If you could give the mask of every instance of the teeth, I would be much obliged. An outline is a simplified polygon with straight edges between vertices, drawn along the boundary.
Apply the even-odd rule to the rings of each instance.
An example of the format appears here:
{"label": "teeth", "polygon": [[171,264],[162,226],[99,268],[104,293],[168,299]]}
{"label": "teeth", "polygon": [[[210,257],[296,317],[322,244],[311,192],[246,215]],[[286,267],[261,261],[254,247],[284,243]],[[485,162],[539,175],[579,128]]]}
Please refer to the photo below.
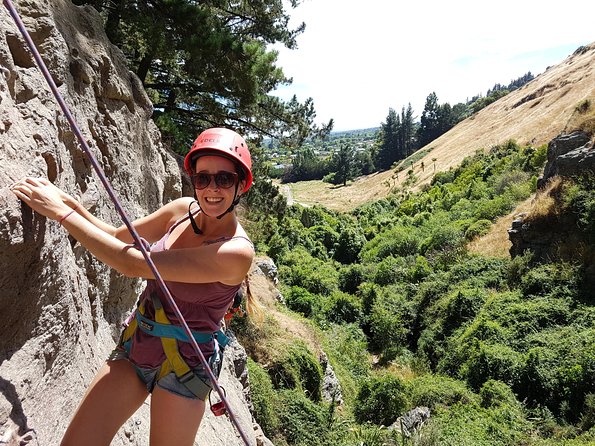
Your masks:
{"label": "teeth", "polygon": [[217,203],[223,200],[222,198],[206,198],[206,201],[212,203]]}

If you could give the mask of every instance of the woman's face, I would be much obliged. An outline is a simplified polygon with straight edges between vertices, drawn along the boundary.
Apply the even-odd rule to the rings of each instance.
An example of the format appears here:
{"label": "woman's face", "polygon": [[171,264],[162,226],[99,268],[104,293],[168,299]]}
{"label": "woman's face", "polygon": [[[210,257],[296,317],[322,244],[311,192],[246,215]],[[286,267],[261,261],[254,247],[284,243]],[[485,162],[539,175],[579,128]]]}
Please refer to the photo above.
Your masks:
{"label": "woman's face", "polygon": [[[201,189],[197,187],[197,183],[195,181],[195,191],[201,207],[206,214],[212,216],[217,216],[223,214],[231,205],[235,198],[237,178],[235,164],[230,160],[224,157],[208,155],[199,157],[195,163],[195,175],[201,174],[201,179],[206,182],[207,178],[209,182],[207,186]],[[232,178],[231,186],[226,188],[229,183],[230,177],[228,174],[236,174],[235,178]],[[243,187],[244,181],[237,188],[238,197]],[[217,177],[216,174],[222,174]]]}

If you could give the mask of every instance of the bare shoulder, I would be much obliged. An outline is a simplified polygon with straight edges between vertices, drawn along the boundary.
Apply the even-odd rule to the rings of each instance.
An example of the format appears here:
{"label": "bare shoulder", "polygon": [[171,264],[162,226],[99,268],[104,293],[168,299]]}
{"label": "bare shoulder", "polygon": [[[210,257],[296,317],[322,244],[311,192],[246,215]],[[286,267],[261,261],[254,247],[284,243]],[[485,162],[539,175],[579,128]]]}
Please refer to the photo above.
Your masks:
{"label": "bare shoulder", "polygon": [[220,264],[226,268],[229,274],[229,278],[232,283],[241,282],[250,269],[255,254],[254,247],[249,238],[242,236],[236,236],[221,243],[217,252],[217,256]]}
{"label": "bare shoulder", "polygon": [[189,206],[195,201],[193,197],[188,197],[184,196],[176,199],[168,203],[166,206],[171,206],[177,209],[187,211]]}

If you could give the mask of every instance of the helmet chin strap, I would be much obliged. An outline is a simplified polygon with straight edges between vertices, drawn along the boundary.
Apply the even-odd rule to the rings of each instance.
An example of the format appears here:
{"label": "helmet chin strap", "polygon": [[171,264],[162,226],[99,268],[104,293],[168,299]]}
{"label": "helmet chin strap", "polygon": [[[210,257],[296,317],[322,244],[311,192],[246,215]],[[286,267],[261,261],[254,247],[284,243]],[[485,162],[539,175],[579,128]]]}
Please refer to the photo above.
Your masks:
{"label": "helmet chin strap", "polygon": [[[191,224],[192,228],[196,235],[202,235],[203,231],[199,228],[191,211],[191,207],[195,202],[199,208],[199,212],[201,212],[208,216],[205,211],[201,207],[195,192],[194,195],[195,200],[190,203],[188,210],[189,217]],[[215,218],[220,219],[228,213],[232,212],[236,205],[239,203],[241,196],[237,196],[238,188],[238,182],[235,186],[234,197],[235,197],[232,203],[228,209],[224,212]]]}
{"label": "helmet chin strap", "polygon": [[[197,200],[195,200],[189,204],[188,210],[189,218],[192,228],[196,235],[200,235],[204,233],[203,232],[198,226],[193,215],[192,216],[191,208],[194,203],[196,203],[199,209],[199,212],[203,211],[202,210]],[[195,197],[196,199],[196,195],[195,193]]]}

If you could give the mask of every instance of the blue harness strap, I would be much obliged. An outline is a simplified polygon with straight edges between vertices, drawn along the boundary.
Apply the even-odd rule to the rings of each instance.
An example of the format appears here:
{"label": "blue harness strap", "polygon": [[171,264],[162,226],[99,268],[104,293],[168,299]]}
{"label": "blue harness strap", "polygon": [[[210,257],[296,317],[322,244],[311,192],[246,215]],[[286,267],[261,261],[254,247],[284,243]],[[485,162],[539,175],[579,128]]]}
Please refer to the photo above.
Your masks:
{"label": "blue harness strap", "polygon": [[[151,320],[145,317],[137,310],[135,316],[139,327],[143,332],[150,335],[159,337],[172,338],[185,342],[189,342],[188,336],[184,330],[183,327],[170,324],[162,324]],[[221,329],[213,333],[207,333],[194,331],[190,331],[197,343],[206,343],[211,341],[215,338],[222,347],[226,347],[229,343],[229,339]]]}

